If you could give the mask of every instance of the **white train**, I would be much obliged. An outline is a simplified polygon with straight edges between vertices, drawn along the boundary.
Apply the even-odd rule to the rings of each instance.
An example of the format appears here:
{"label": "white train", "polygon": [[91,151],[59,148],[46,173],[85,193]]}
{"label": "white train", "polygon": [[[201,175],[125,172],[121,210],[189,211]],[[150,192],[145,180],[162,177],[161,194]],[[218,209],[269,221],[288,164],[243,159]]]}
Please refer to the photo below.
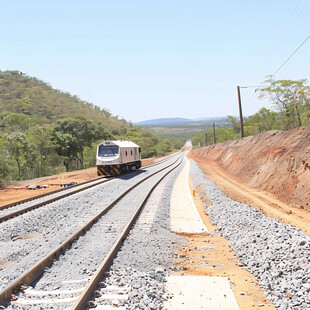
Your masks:
{"label": "white train", "polygon": [[121,174],[125,172],[135,170],[141,168],[141,148],[136,144],[130,141],[122,141],[119,140],[115,141],[105,141],[100,143],[97,147],[96,166],[97,164],[97,174],[103,176],[101,175],[111,176]]}

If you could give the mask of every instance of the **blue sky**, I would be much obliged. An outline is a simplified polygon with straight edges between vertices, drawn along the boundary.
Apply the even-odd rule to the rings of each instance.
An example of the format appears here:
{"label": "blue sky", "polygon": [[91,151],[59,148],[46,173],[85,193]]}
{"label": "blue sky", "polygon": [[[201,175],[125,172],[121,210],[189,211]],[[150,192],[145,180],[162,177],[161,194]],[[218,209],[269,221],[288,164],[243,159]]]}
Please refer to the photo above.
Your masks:
{"label": "blue sky", "polygon": [[[236,86],[259,85],[267,75],[272,74],[310,34],[310,0],[212,1],[204,0],[108,1],[103,0],[21,1],[1,1],[0,18],[1,35],[0,44],[0,69],[21,71],[50,83],[54,87],[78,96],[128,120],[135,121],[164,117],[183,117],[194,118],[214,116],[238,115]],[[275,79],[310,79],[310,39],[277,74]],[[267,102],[258,101],[253,89],[241,89],[244,115],[254,114],[263,106],[270,107]]]}

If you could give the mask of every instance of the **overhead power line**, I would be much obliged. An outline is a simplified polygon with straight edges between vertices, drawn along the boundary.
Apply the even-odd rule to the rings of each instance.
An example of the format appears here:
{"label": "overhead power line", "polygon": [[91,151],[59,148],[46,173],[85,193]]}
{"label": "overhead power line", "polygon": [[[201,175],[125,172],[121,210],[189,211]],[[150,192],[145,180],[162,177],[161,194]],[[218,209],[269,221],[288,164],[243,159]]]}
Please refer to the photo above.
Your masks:
{"label": "overhead power line", "polygon": [[[304,0],[300,0],[291,14],[287,20],[284,24],[281,30],[278,34],[274,41],[271,45],[266,53],[264,62],[262,63],[266,63],[267,59],[272,55],[278,46],[283,40],[289,32],[296,22],[308,4],[307,0],[306,1],[301,9],[299,9],[300,6]],[[294,17],[295,14],[295,19]]]}
{"label": "overhead power line", "polygon": [[263,86],[259,85],[257,86],[240,86],[240,88],[260,88]]}
{"label": "overhead power line", "polygon": [[[266,50],[265,52],[252,68],[251,72],[252,72],[253,75],[256,71],[256,76],[261,75],[262,71],[261,70],[270,60],[273,55],[278,48],[280,44],[285,38],[286,37],[302,14],[309,3],[309,0],[299,0],[299,1],[289,16],[284,23],[281,29],[276,35],[273,41]],[[297,0],[292,2],[292,4],[297,1]]]}
{"label": "overhead power line", "polygon": [[282,64],[272,75],[274,76],[285,64],[289,61],[292,57],[306,42],[310,37],[310,34],[295,50]]}
{"label": "overhead power line", "polygon": [[[293,56],[306,42],[310,38],[310,34],[295,50],[281,65],[272,75],[274,76],[276,73],[280,71],[280,70]],[[266,83],[266,81],[259,86],[244,86],[239,88],[263,88]],[[249,96],[245,102],[245,104],[249,102],[252,97],[253,97],[255,93],[252,93],[250,97]]]}
{"label": "overhead power line", "polygon": [[[271,56],[276,48],[288,33],[296,22],[308,4],[308,0],[300,0],[282,27],[281,31],[277,34],[278,40],[275,38],[273,43],[269,46],[268,50],[265,55],[263,63],[267,61],[268,56]],[[286,60],[274,73],[273,75],[275,75],[290,59],[298,50],[309,38],[310,36],[305,39],[305,40]],[[263,88],[267,81],[263,81],[260,86],[254,87],[256,86],[240,87],[241,88]],[[254,93],[244,102],[246,103],[251,100],[255,93]],[[303,2],[303,6],[301,6],[302,4]]]}

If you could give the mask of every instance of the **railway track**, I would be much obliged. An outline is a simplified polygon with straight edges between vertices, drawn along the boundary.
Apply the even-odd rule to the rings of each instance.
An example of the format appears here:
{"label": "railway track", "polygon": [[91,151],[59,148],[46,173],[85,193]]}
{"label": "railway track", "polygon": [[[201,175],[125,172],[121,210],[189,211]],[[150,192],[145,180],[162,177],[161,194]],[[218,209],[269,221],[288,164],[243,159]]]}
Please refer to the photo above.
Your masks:
{"label": "railway track", "polygon": [[[110,265],[112,261],[142,209],[147,200],[154,189],[163,179],[167,175],[181,164],[184,155],[180,155],[174,162],[142,179],[125,191],[111,203],[103,208],[99,213],[72,235],[64,242],[43,259],[15,280],[0,293],[0,304],[5,304],[11,299],[13,305],[22,302],[21,299],[13,300],[16,298],[12,294],[25,288],[29,285],[43,273],[46,268],[52,264],[58,265],[54,263],[56,258],[65,257],[64,253],[74,245],[74,250],[80,249],[77,244],[81,238],[90,234],[98,237],[103,228],[106,230],[105,235],[114,235],[113,242],[108,241],[111,245],[110,249],[97,272],[89,280],[81,279],[77,282],[90,281],[85,289],[80,287],[77,291],[70,291],[66,294],[79,294],[82,289],[82,294],[72,309],[86,309],[85,306],[91,298],[95,288],[98,284],[104,273]],[[148,186],[147,194],[143,195],[143,199],[138,203],[138,207],[134,210],[129,203],[123,200],[131,195],[130,201],[134,201],[138,195],[134,191],[138,189],[141,185]],[[117,206],[119,209],[115,218],[109,218],[108,215],[113,213]],[[75,297],[64,300],[72,303]],[[120,219],[120,214],[124,215],[127,219]],[[33,298],[30,298],[32,304],[35,304]],[[117,223],[112,228],[111,223]],[[128,212],[123,209],[129,207]],[[28,301],[24,301],[26,306]],[[24,291],[28,294],[29,290]],[[93,244],[88,241],[87,244]],[[54,294],[60,294],[58,291]],[[44,303],[42,300],[38,303]],[[119,234],[118,238],[115,234]]]}
{"label": "railway track", "polygon": [[26,270],[30,265],[31,261],[35,263],[50,252],[55,247],[63,242],[79,228],[86,224],[89,219],[97,214],[105,205],[109,204],[123,192],[136,182],[155,170],[165,166],[175,160],[173,157],[169,162],[165,163],[160,166],[143,171],[140,170],[131,174],[124,175],[116,179],[107,186],[103,184],[72,196],[63,199],[0,224],[0,287],[0,291],[9,283],[19,275],[18,270]]}
{"label": "railway track", "polygon": [[[153,191],[157,186],[166,176],[180,165],[181,161],[179,163],[167,172],[154,184],[150,190],[145,196],[142,202],[117,240],[116,240],[111,249],[92,278],[91,278],[86,287],[81,294],[77,300],[71,308],[71,310],[81,310],[85,309],[90,306],[94,305],[98,306],[92,301],[96,293],[95,293],[100,284],[103,279],[105,274],[108,270],[112,263],[112,262],[134,223],[146,202]],[[116,287],[115,290],[121,291],[123,290],[128,291],[132,288],[128,287],[123,288],[121,287]],[[112,297],[104,296],[100,292],[101,296],[97,296],[103,301]],[[103,288],[108,291],[114,290],[110,287]],[[124,298],[129,298],[125,294]],[[104,308],[104,304],[103,306],[98,308]],[[124,294],[118,294],[118,296]]]}
{"label": "railway track", "polygon": [[[63,188],[50,192],[32,197],[11,203],[0,207],[0,223],[41,207],[51,203],[70,196],[77,193],[84,191],[93,187],[113,180],[124,175],[125,174],[115,177],[107,178],[103,177],[88,181],[78,184],[73,185],[67,188]],[[164,163],[172,158],[178,155],[174,154],[174,155],[152,164],[142,167],[142,169],[146,169],[151,168]]]}

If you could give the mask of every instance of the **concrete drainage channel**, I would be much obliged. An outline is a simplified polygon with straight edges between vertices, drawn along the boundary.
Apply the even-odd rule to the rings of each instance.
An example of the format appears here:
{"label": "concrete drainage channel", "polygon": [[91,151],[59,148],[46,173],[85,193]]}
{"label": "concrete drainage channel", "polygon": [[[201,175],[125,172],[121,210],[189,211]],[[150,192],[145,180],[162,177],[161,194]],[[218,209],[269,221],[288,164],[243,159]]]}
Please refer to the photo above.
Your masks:
{"label": "concrete drainage channel", "polygon": [[[130,192],[124,197],[125,201],[117,204],[88,231],[84,236],[79,238],[66,253],[66,255],[60,257],[58,261],[53,264],[53,268],[45,272],[43,276],[36,285],[36,289],[48,289],[55,290],[55,284],[58,289],[65,289],[63,285],[69,283],[64,281],[70,281],[76,277],[78,278],[74,285],[78,285],[79,281],[84,281],[85,276],[89,276],[93,274],[98,265],[100,259],[109,249],[115,238],[123,228],[124,224],[132,214],[134,205],[138,204],[141,199],[141,195],[148,191],[153,184],[155,179],[166,174],[167,169],[161,169],[164,170],[141,184],[138,191]],[[8,297],[8,293],[1,293],[1,302]],[[57,283],[51,283],[51,279],[57,278]],[[30,296],[29,300],[32,300],[31,309],[35,303]],[[72,261],[77,262],[72,269]],[[21,308],[27,307],[27,301]],[[124,238],[120,237],[120,245]],[[15,307],[19,307],[18,305],[14,306],[13,305],[8,308]],[[24,282],[25,277],[19,282]],[[133,216],[131,222],[135,222]],[[37,294],[30,291],[30,294]],[[59,308],[63,308],[62,304]],[[174,164],[174,167],[179,164]],[[29,278],[27,283],[30,283]],[[81,309],[86,309],[82,307]]]}
{"label": "concrete drainage channel", "polygon": [[191,176],[194,181],[193,185],[197,187],[202,183],[211,202],[211,206],[206,207],[208,213],[220,234],[229,240],[232,249],[246,269],[255,275],[258,280],[259,285],[266,291],[267,298],[272,301],[277,308],[282,310],[291,309],[300,309],[298,310],[310,309],[310,237],[306,235],[297,228],[282,223],[266,216],[251,206],[236,202],[228,197],[212,182],[207,180],[202,172],[196,163],[192,160],[191,171]]}

